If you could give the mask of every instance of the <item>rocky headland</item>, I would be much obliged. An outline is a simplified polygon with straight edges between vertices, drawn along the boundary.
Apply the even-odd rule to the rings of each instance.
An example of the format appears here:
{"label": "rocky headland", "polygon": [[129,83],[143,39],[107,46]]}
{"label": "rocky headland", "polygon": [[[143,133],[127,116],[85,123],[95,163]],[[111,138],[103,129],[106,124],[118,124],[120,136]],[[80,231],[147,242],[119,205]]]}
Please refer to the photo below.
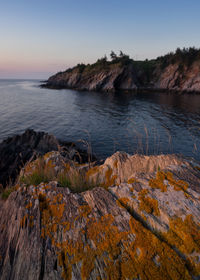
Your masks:
{"label": "rocky headland", "polygon": [[122,53],[118,56],[111,52],[111,61],[108,61],[106,57],[99,59],[96,63],[87,65],[83,64],[79,64],[73,68],[67,69],[66,71],[57,73],[48,79],[46,83],[42,85],[43,87],[59,89],[64,88],[68,88],[80,90],[95,91],[103,91],[107,92],[114,91],[163,91],[185,93],[183,92],[191,93],[200,92],[200,50],[193,48],[180,50],[178,48],[175,53],[171,53],[153,60],[139,61],[135,61],[131,59],[126,55]]}
{"label": "rocky headland", "polygon": [[[30,158],[33,146],[28,145],[29,159],[17,175],[15,183],[8,188],[2,190],[0,201],[0,279],[5,280],[11,279],[15,280],[70,279],[131,279],[145,280],[150,279],[200,279],[200,163],[175,155],[160,155],[156,156],[130,155],[120,151],[110,157],[103,163],[80,161],[77,157],[72,157],[57,148],[57,140],[51,136],[28,131],[24,135],[15,137],[15,142],[21,141],[28,134],[32,135],[31,139],[37,136],[40,140],[37,145],[33,145],[40,153],[34,158]],[[12,141],[3,142],[4,147],[10,147],[10,142],[14,145],[13,137]],[[45,153],[46,147],[45,140],[48,148],[53,150]]]}

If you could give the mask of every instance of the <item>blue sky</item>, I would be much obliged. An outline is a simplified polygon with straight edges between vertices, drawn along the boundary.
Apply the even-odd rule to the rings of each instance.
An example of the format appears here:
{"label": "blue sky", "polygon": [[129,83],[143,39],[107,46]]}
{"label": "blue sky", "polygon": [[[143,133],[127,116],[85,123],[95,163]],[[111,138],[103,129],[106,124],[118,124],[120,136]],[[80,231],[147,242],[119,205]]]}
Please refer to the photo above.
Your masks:
{"label": "blue sky", "polygon": [[72,66],[80,62],[87,63],[92,63],[105,54],[109,55],[110,51],[113,50],[117,52],[121,50],[136,59],[154,58],[180,47],[186,47],[193,46],[200,47],[200,18],[199,14],[200,8],[200,0],[166,0],[55,0],[0,0],[0,34],[1,38],[0,49],[0,78],[36,78],[43,79],[56,72]]}

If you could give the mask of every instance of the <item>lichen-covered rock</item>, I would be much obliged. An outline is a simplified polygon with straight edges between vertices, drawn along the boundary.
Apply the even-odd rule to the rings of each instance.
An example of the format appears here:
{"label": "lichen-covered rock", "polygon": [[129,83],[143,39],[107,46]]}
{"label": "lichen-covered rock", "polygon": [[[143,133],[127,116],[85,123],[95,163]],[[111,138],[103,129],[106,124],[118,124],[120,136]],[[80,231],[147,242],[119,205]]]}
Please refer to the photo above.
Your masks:
{"label": "lichen-covered rock", "polygon": [[[0,279],[6,280],[11,279],[21,280],[26,279],[122,279],[126,280],[139,279],[199,279],[200,275],[200,171],[198,163],[188,161],[174,155],[146,156],[131,156],[125,153],[118,152],[106,160],[103,165],[84,169],[86,180],[98,180],[98,187],[79,193],[72,193],[69,188],[60,187],[57,182],[41,183],[37,185],[26,186],[22,184],[17,186],[6,201],[0,201]],[[62,157],[58,152],[52,152],[43,157],[47,164],[51,159],[51,167],[66,172]],[[31,170],[26,170],[24,175]]]}
{"label": "lichen-covered rock", "polygon": [[103,165],[92,167],[94,168],[89,169],[86,175],[92,180],[102,183],[109,186],[111,185],[123,183],[135,178],[139,177],[144,179],[150,179],[154,173],[158,170],[165,170],[170,171],[174,173],[182,179],[190,182],[190,187],[195,190],[199,192],[200,180],[199,174],[198,163],[193,162],[187,160],[180,156],[176,155],[160,155],[156,156],[135,155],[130,155],[124,152],[117,152],[110,157],[106,159]]}

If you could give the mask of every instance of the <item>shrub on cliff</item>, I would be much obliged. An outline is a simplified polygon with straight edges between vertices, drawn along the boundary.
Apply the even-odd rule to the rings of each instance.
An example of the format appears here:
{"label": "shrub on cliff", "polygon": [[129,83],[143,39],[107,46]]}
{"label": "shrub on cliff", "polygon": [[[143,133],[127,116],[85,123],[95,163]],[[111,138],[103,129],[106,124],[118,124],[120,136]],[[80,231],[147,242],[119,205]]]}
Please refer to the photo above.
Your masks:
{"label": "shrub on cliff", "polygon": [[189,47],[191,48],[182,48],[184,49],[177,48],[175,52],[171,52],[164,56],[158,57],[157,60],[161,65],[162,70],[170,64],[181,63],[187,67],[188,67],[195,61],[200,59],[200,49],[198,49],[194,47]]}

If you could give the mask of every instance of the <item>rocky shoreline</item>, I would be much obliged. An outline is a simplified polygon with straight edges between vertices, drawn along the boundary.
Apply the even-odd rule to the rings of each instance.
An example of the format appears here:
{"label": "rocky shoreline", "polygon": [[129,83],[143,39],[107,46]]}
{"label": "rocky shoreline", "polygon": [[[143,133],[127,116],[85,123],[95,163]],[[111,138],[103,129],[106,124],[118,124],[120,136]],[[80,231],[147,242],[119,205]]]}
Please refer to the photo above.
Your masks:
{"label": "rocky shoreline", "polygon": [[22,135],[3,143],[9,146],[10,157],[14,143],[24,143],[24,139],[29,139],[29,158],[34,146],[40,154],[28,161],[20,170],[17,182],[12,187],[6,197],[3,191],[0,201],[0,280],[71,279],[78,280],[83,279],[136,279],[140,280],[153,279],[199,279],[200,275],[200,164],[194,160],[189,160],[177,155],[160,155],[154,156],[132,155],[122,152],[117,152],[102,163],[79,162],[78,158],[71,157],[60,149],[56,149],[57,143],[55,139],[46,134],[39,134],[32,131],[27,131]]}
{"label": "rocky shoreline", "polygon": [[139,61],[134,61],[127,56],[117,57],[111,61],[107,61],[105,58],[99,59],[96,63],[89,65],[79,64],[74,67],[58,73],[50,77],[46,82],[40,86],[53,89],[73,89],[83,91],[113,92],[122,91],[130,91],[134,92],[149,91],[162,91],[174,93],[200,93],[200,51],[192,49],[183,51],[179,50],[174,54],[170,54],[153,60]]}

